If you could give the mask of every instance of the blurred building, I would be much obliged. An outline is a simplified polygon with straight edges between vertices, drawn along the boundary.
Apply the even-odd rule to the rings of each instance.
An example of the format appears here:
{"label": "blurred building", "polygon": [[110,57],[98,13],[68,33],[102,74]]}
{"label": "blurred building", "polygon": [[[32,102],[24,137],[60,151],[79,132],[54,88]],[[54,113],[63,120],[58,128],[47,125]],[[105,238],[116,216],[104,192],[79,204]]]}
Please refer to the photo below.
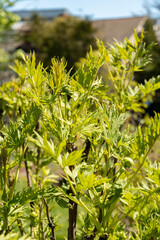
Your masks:
{"label": "blurred building", "polygon": [[34,14],[38,14],[40,16],[49,20],[51,20],[59,16],[61,16],[68,15],[69,13],[67,9],[43,9],[45,10],[41,9],[38,9],[34,10],[22,10],[12,11],[13,13],[18,15],[19,17],[20,15],[21,21],[26,21],[26,20],[31,18]]}
{"label": "blurred building", "polygon": [[153,27],[156,37],[157,40],[160,44],[160,24],[159,19],[156,23],[156,24],[153,25]]}
{"label": "blurred building", "polygon": [[125,38],[126,37],[132,42],[134,39],[134,28],[138,34],[139,33],[143,30],[143,27],[147,19],[147,17],[132,17],[130,18],[111,19],[99,20],[93,21],[93,25],[97,30],[97,36],[101,39],[106,43],[112,43],[114,40],[115,39],[118,41],[122,42]]}

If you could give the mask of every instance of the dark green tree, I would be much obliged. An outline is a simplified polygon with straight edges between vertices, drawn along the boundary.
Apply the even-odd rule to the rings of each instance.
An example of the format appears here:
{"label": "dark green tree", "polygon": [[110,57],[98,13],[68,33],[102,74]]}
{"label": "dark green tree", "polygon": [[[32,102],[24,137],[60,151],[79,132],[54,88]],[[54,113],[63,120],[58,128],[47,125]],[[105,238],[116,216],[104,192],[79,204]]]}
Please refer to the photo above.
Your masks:
{"label": "dark green tree", "polygon": [[19,17],[7,10],[14,4],[15,1],[13,0],[0,0],[0,85],[4,82],[9,80],[13,75],[13,71],[11,72],[9,68],[9,65],[13,64],[15,58],[19,57],[19,51],[11,51],[13,43],[13,34],[12,27],[13,23],[14,23],[19,20]]}
{"label": "dark green tree", "polygon": [[93,48],[96,46],[95,41],[96,43],[94,35],[95,31],[90,21],[86,19],[82,19],[71,16],[62,16],[57,18],[52,21],[47,21],[49,20],[44,19],[37,15],[35,15],[28,21],[28,31],[25,32],[22,37],[23,41],[23,45],[21,47],[26,51],[35,50],[38,61],[42,61],[44,64],[44,66],[49,66],[51,63],[51,59],[55,56],[59,58],[65,57],[67,61],[67,68],[69,69],[81,58],[85,57],[86,53],[89,49],[91,44]]}

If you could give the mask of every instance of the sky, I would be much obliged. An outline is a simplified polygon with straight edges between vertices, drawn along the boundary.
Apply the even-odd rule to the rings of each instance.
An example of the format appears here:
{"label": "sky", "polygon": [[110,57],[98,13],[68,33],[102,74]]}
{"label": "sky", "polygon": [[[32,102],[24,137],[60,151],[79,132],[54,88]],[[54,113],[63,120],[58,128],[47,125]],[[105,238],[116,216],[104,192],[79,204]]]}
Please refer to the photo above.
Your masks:
{"label": "sky", "polygon": [[17,2],[14,7],[13,10],[18,10],[22,9],[26,10],[35,9],[47,9],[62,8],[66,8],[69,12],[71,14],[76,16],[87,17],[94,19],[118,18],[127,17],[137,16],[141,16],[146,15],[146,7],[148,7],[156,0],[17,0]]}

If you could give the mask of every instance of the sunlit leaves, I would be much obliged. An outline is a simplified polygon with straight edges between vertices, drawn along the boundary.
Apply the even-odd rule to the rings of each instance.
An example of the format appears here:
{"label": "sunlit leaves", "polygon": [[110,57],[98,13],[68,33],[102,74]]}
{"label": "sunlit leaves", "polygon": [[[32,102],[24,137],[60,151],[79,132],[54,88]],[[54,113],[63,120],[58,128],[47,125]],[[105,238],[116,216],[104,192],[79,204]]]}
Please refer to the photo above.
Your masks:
{"label": "sunlit leaves", "polygon": [[76,190],[81,193],[83,193],[87,190],[92,189],[97,186],[102,185],[104,183],[109,181],[109,179],[105,178],[97,178],[97,176],[92,172],[85,172],[85,171],[83,172],[79,171],[78,174],[78,183],[76,187]]}
{"label": "sunlit leaves", "polygon": [[142,158],[150,151],[153,146],[153,145],[157,139],[160,135],[160,116],[159,114],[155,114],[155,117],[151,119],[151,123],[149,127],[148,127],[143,133],[141,128],[139,125],[137,132],[136,132],[134,140],[132,144],[133,153],[135,157]]}
{"label": "sunlit leaves", "polygon": [[62,164],[64,167],[69,166],[75,165],[81,161],[82,161],[82,154],[84,150],[83,148],[82,150],[76,151],[74,151],[69,154],[68,153],[64,155],[64,157],[62,159]]}
{"label": "sunlit leaves", "polygon": [[109,52],[110,56],[110,60],[107,64],[108,71],[110,80],[113,82],[114,88],[116,95],[114,93],[112,96],[114,102],[115,100],[117,107],[120,111],[124,112],[131,109],[135,111],[142,111],[142,104],[138,103],[138,99],[143,98],[149,93],[156,90],[153,88],[159,88],[158,84],[148,90],[146,85],[143,90],[145,91],[141,92],[142,87],[141,85],[138,89],[132,81],[133,77],[135,71],[141,71],[149,63],[150,59],[148,52],[149,50],[145,48],[145,44],[143,42],[143,31],[139,37],[135,31],[134,34],[134,44],[126,38],[122,44],[116,41],[114,45],[110,45]]}
{"label": "sunlit leaves", "polygon": [[140,84],[139,87],[139,88],[143,95],[147,95],[147,94],[151,93],[160,88],[160,76],[157,76],[155,79],[154,77],[152,78],[148,81],[146,81],[145,79],[144,84]]}
{"label": "sunlit leaves", "polygon": [[87,57],[88,58],[84,59],[84,63],[82,63],[81,67],[78,69],[75,75],[75,77],[79,84],[85,88],[90,88],[92,84],[95,79],[99,69],[104,63],[106,59],[107,51],[105,47],[102,42],[98,41],[97,44],[98,42],[99,53],[97,50],[97,53],[93,52],[92,47],[87,55]]}
{"label": "sunlit leaves", "polygon": [[31,105],[29,109],[25,112],[23,117],[21,118],[19,122],[19,126],[21,127],[22,131],[25,135],[30,134],[28,135],[32,135],[34,129],[38,123],[39,117],[40,119],[41,110],[35,105]]}
{"label": "sunlit leaves", "polygon": [[31,105],[29,110],[25,112],[24,116],[17,121],[16,123],[11,121],[9,127],[5,127],[3,130],[3,133],[5,137],[7,147],[15,150],[22,145],[27,137],[28,134],[32,135],[33,131],[35,128],[39,119],[41,111],[35,106],[33,105]]}
{"label": "sunlit leaves", "polygon": [[22,145],[24,141],[24,136],[22,134],[21,129],[18,129],[17,124],[16,124],[12,122],[10,122],[10,124],[9,128],[6,128],[3,132],[4,136],[5,134],[7,145],[7,147],[10,148],[16,149]]}
{"label": "sunlit leaves", "polygon": [[36,132],[35,132],[37,139],[32,137],[28,136],[28,140],[32,142],[39,147],[45,150],[47,154],[53,158],[55,158],[55,149],[53,141],[49,141],[48,142],[47,137],[45,134],[44,137],[42,137]]}
{"label": "sunlit leaves", "polygon": [[[158,199],[155,205],[158,210],[160,173],[157,166],[150,166],[148,158],[149,154],[160,134],[160,115],[156,114],[150,121],[150,127],[132,125],[132,110],[139,111],[143,109],[143,101],[155,91],[160,88],[159,76],[136,86],[132,85],[133,72],[141,69],[148,61],[147,51],[142,43],[143,33],[140,37],[134,33],[135,42],[133,43],[126,39],[123,44],[117,42],[107,50],[102,42],[98,42],[99,51],[93,52],[92,47],[86,57],[79,65],[77,72],[72,76],[66,70],[66,61],[53,59],[50,73],[46,72],[41,63],[37,65],[34,54],[24,58],[24,64],[16,62],[15,70],[19,75],[18,79],[1,87],[1,97],[3,104],[9,108],[8,115],[14,117],[11,121],[1,126],[0,146],[1,150],[0,167],[0,174],[1,192],[7,189],[3,194],[8,205],[8,218],[13,217],[15,222],[19,218],[32,201],[35,204],[30,213],[37,233],[40,224],[36,224],[43,215],[46,220],[46,215],[43,211],[44,207],[44,197],[48,200],[55,200],[58,205],[63,208],[71,208],[71,201],[80,206],[89,224],[83,227],[85,234],[92,233],[97,237],[117,238],[119,232],[126,240],[125,230],[119,227],[123,218],[127,228],[128,221],[134,225],[137,216],[140,224],[140,218],[152,215],[146,207],[153,208],[153,202]],[[37,188],[31,187],[29,182],[29,188],[15,194],[14,190],[23,159],[25,163],[27,176],[32,176],[32,182]],[[106,97],[106,89],[102,83],[102,79],[97,75],[100,67],[106,63],[108,72],[116,91]],[[12,188],[3,187],[8,173],[17,168]],[[0,211],[4,211],[6,206],[2,203]],[[63,179],[62,184],[56,181],[58,177]],[[56,188],[52,186],[48,188],[48,184],[58,184]],[[149,229],[147,226],[147,230],[142,229],[144,236]],[[47,227],[44,220],[43,225]],[[129,238],[133,239],[130,233]]]}
{"label": "sunlit leaves", "polygon": [[50,86],[53,91],[55,90],[56,91],[60,90],[63,86],[64,83],[67,83],[67,81],[69,78],[69,74],[67,74],[66,67],[67,63],[66,63],[64,58],[63,58],[59,61],[55,58],[53,58],[52,61],[51,73],[51,77],[49,78],[49,82]]}

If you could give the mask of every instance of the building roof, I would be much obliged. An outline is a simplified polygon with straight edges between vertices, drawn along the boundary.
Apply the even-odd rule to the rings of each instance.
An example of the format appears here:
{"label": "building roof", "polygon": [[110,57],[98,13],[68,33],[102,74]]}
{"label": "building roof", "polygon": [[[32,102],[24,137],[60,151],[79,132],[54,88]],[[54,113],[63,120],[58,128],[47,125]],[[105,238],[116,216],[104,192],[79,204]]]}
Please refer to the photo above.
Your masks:
{"label": "building roof", "polygon": [[68,10],[66,9],[37,9],[33,10],[23,10],[11,11],[16,14],[20,17],[22,21],[27,19],[31,18],[32,15],[36,14],[40,15],[40,16],[48,19],[52,19],[56,17],[68,14]]}
{"label": "building roof", "polygon": [[128,39],[132,40],[134,31],[134,27],[136,29],[137,33],[142,31],[143,27],[144,24],[147,18],[145,17],[132,17],[134,18],[129,18],[113,19],[99,20],[93,21],[93,25],[97,30],[97,37],[101,39],[106,43],[106,42],[111,43],[116,39],[116,40],[121,42],[122,41],[127,37]]}

